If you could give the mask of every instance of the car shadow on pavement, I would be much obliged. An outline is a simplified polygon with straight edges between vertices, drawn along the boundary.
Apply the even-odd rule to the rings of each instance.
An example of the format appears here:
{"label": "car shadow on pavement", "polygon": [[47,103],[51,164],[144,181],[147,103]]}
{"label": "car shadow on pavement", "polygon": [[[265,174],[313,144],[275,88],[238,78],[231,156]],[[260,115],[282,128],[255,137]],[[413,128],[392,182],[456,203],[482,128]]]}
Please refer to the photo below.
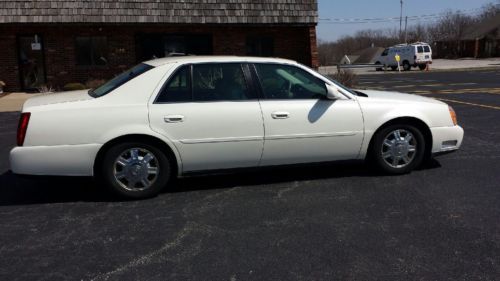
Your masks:
{"label": "car shadow on pavement", "polygon": [[[247,186],[273,184],[282,182],[301,181],[355,177],[380,177],[387,176],[358,161],[344,161],[332,163],[281,167],[244,170],[237,172],[195,176],[174,180],[171,187],[163,193],[171,193],[230,188],[237,186]],[[0,176],[0,206],[39,204],[73,202],[118,202],[123,200],[112,195],[102,186],[95,182],[92,178],[84,177],[20,177],[9,171]],[[437,160],[433,160],[417,170],[427,170],[442,167]]]}
{"label": "car shadow on pavement", "polygon": [[[353,177],[390,177],[395,175],[387,175],[382,173],[361,161],[341,161],[336,162],[290,166],[262,168],[253,170],[243,170],[237,173],[227,173],[208,175],[193,176],[177,180],[171,192],[187,192],[197,190],[230,188],[238,186],[262,185],[296,181],[304,181]],[[416,170],[428,170],[442,167],[436,159],[432,159]]]}

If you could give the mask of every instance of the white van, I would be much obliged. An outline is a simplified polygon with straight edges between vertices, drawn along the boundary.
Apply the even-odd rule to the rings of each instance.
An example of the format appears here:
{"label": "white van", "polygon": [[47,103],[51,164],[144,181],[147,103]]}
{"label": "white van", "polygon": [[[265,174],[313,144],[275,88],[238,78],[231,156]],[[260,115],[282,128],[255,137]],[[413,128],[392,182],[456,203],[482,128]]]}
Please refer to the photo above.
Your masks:
{"label": "white van", "polygon": [[[380,64],[386,67],[391,67],[392,70],[396,70],[398,66],[398,62],[396,60],[396,55],[400,55],[400,64],[405,71],[411,70],[411,67],[419,67],[420,71],[426,69],[426,64],[432,64],[432,50],[428,43],[417,42],[412,44],[402,44],[393,46],[386,49],[384,51],[376,60],[376,64]],[[377,70],[381,70],[381,68],[377,68]]]}

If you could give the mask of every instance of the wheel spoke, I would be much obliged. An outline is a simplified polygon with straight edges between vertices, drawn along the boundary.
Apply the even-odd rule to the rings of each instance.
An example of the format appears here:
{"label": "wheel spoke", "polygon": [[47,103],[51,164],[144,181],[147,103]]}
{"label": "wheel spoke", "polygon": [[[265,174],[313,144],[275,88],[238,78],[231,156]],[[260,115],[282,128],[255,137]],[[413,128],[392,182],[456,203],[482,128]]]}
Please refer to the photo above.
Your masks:
{"label": "wheel spoke", "polygon": [[158,168],[156,167],[150,167],[152,166],[148,167],[147,171],[148,173],[148,175],[153,175],[151,174],[156,175],[158,172]]}
{"label": "wheel spoke", "polygon": [[143,186],[144,187],[149,187],[150,185],[150,181],[146,178],[142,178],[140,181],[140,182]]}
{"label": "wheel spoke", "polygon": [[396,140],[400,140],[402,139],[401,137],[400,130],[395,130],[393,133],[394,136]]}
{"label": "wheel spoke", "polygon": [[124,167],[129,164],[130,161],[129,160],[122,157],[119,157],[116,162],[118,164],[122,166],[123,167]]}
{"label": "wheel spoke", "polygon": [[132,161],[133,160],[138,160],[139,154],[139,153],[138,149],[134,149],[136,148],[130,150],[130,152]]}
{"label": "wheel spoke", "polygon": [[392,165],[395,167],[398,165],[400,158],[396,156],[394,157],[393,158]]}
{"label": "wheel spoke", "polygon": [[148,163],[155,158],[151,153],[147,153],[143,158],[143,163]]}
{"label": "wheel spoke", "polygon": [[385,152],[382,154],[382,156],[384,159],[388,159],[388,158],[392,157],[392,153],[389,151]]}
{"label": "wheel spoke", "polygon": [[388,147],[392,147],[393,143],[393,141],[391,141],[387,139],[386,139],[383,144]]}
{"label": "wheel spoke", "polygon": [[416,147],[413,145],[409,145],[408,148],[408,152],[415,152],[416,151]]}
{"label": "wheel spoke", "polygon": [[119,171],[121,172],[118,172],[115,174],[117,179],[121,180],[122,179],[127,177],[125,173],[123,171]]}
{"label": "wheel spoke", "polygon": [[402,159],[405,164],[408,164],[411,160],[407,155],[403,155],[405,156],[402,156]]}
{"label": "wheel spoke", "polygon": [[413,138],[412,134],[408,132],[405,138],[404,137],[405,142],[410,143]]}

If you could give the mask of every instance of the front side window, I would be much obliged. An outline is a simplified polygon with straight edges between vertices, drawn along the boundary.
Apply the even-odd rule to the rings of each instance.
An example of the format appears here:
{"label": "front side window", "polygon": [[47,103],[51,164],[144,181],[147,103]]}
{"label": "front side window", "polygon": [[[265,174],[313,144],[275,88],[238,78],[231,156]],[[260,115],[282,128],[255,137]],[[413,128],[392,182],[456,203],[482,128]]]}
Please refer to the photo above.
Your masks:
{"label": "front side window", "polygon": [[107,64],[107,38],[103,36],[94,36],[92,37],[76,37],[76,44],[75,48],[76,54],[76,64],[83,66],[102,66]]}
{"label": "front side window", "polygon": [[382,56],[387,56],[389,52],[389,49],[385,49],[381,55]]}
{"label": "front side window", "polygon": [[107,82],[98,88],[89,90],[89,94],[93,97],[98,97],[103,96],[129,81],[138,76],[153,68],[153,66],[146,64],[140,64],[120,74]]}
{"label": "front side window", "polygon": [[326,98],[327,94],[327,91],[325,83],[316,77],[305,71],[299,68],[294,66],[274,64],[255,64],[256,68],[265,99],[319,99]]}
{"label": "front side window", "polygon": [[428,46],[424,46],[424,50],[426,53],[430,52],[430,47]]}

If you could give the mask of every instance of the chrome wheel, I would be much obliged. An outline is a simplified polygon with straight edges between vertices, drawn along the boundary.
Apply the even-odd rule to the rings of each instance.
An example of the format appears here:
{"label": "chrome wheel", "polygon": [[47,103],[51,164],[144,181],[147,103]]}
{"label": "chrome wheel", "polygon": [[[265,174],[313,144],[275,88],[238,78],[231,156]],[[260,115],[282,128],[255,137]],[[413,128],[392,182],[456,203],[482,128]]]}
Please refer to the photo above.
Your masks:
{"label": "chrome wheel", "polygon": [[143,148],[129,148],[121,153],[114,162],[113,167],[113,174],[114,178],[119,185],[125,189],[131,191],[140,191],[148,189],[154,184],[158,177],[159,167],[159,163],[154,154],[148,150]]}
{"label": "chrome wheel", "polygon": [[417,153],[417,140],[410,131],[402,129],[398,129],[391,132],[385,137],[382,145],[381,154],[382,158],[386,164],[393,168],[402,168],[408,166],[412,162],[415,157]]}

